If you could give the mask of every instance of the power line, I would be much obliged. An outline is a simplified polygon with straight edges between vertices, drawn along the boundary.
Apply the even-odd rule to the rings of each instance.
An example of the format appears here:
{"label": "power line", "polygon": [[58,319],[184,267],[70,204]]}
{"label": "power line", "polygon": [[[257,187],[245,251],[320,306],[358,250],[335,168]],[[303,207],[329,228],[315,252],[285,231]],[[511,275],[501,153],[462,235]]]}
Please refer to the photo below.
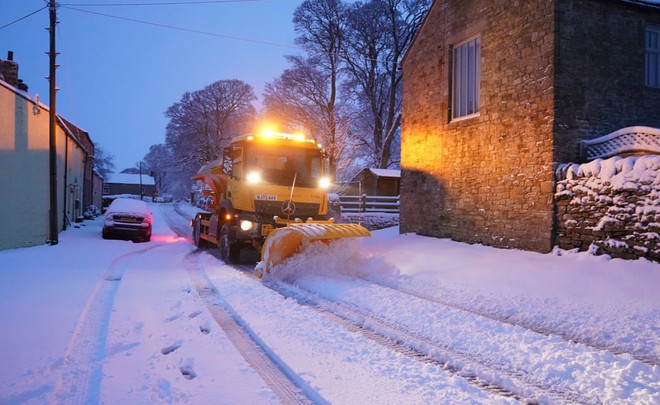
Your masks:
{"label": "power line", "polygon": [[274,46],[275,46],[299,50],[302,49],[296,46],[246,38],[220,34],[186,28],[151,22],[147,21],[124,17],[86,10],[64,5],[59,5],[63,8],[85,13],[97,15],[115,19],[164,28],[181,31],[199,34],[216,37],[228,39]]}
{"label": "power line", "polygon": [[27,18],[49,7],[47,6],[45,6],[33,12],[18,19],[6,24],[2,26],[0,26],[0,29],[3,29],[11,25]]}
{"label": "power line", "polygon": [[182,5],[212,4],[229,3],[239,3],[252,2],[263,1],[261,0],[198,0],[196,1],[184,1],[162,2],[136,3],[64,3],[60,3],[60,5],[65,6],[83,6],[87,7],[102,6],[112,7],[117,6],[159,6]]}

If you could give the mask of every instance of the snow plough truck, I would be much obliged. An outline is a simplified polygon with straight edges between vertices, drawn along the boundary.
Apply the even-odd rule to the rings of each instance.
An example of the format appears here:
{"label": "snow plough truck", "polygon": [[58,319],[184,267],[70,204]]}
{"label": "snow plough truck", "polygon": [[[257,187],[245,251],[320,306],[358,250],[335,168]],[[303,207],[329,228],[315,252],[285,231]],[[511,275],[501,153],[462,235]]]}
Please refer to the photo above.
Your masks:
{"label": "snow plough truck", "polygon": [[260,133],[241,136],[233,139],[220,158],[203,165],[193,179],[203,181],[202,194],[211,197],[207,212],[198,212],[191,221],[193,241],[198,248],[218,247],[221,260],[230,263],[238,263],[242,248],[252,248],[261,252],[261,260],[254,270],[260,278],[275,266],[294,254],[304,241],[329,241],[334,239],[370,236],[370,232],[359,224],[335,223],[334,218],[329,215],[327,190],[331,184],[328,174],[326,157],[322,146],[302,135],[265,131]]}

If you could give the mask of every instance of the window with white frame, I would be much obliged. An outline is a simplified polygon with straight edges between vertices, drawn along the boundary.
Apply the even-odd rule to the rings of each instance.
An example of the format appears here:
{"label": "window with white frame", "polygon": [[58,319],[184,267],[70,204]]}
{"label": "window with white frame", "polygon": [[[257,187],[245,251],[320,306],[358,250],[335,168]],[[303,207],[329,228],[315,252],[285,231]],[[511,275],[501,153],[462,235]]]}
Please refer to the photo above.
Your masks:
{"label": "window with white frame", "polygon": [[646,69],[645,82],[646,86],[651,87],[660,88],[660,27],[647,27],[646,32]]}
{"label": "window with white frame", "polygon": [[478,113],[480,105],[479,97],[480,93],[480,54],[481,48],[479,35],[457,45],[453,48],[452,67],[452,119],[467,117]]}

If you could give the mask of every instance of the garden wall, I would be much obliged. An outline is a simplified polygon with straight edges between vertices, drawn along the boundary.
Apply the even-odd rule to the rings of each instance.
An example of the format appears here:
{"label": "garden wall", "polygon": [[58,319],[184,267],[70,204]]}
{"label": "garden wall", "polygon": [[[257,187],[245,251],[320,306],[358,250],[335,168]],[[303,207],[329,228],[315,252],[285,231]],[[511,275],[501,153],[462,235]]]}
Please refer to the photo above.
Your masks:
{"label": "garden wall", "polygon": [[557,180],[555,197],[556,209],[556,244],[562,249],[588,250],[596,254],[607,254],[613,257],[629,259],[644,257],[654,261],[660,261],[660,156],[656,155],[647,156],[615,157],[604,160],[600,159],[584,164],[566,164],[559,166],[556,172]]}

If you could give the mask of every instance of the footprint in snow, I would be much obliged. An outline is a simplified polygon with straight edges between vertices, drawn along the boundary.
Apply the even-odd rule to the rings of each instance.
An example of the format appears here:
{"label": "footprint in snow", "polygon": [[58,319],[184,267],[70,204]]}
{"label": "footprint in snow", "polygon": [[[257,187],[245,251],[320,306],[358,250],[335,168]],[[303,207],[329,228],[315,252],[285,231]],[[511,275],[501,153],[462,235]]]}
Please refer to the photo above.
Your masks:
{"label": "footprint in snow", "polygon": [[175,351],[182,346],[182,341],[179,341],[177,342],[161,349],[161,353],[164,355],[167,355]]}
{"label": "footprint in snow", "polygon": [[194,363],[192,359],[188,359],[180,368],[180,371],[184,378],[188,380],[191,380],[197,377],[197,375],[193,368],[193,363]]}
{"label": "footprint in snow", "polygon": [[184,314],[185,313],[181,312],[170,317],[166,318],[164,322],[171,322],[180,319]]}

